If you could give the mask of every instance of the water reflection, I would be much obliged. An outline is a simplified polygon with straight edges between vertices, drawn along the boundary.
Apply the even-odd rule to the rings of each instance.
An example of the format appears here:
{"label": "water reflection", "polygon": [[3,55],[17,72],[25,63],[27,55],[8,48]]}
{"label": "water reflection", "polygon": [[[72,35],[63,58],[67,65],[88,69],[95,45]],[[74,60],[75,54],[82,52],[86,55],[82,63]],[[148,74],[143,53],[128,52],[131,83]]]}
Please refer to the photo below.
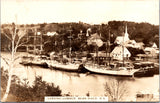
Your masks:
{"label": "water reflection", "polygon": [[69,92],[73,95],[84,96],[85,96],[88,91],[91,97],[92,96],[104,96],[105,92],[104,89],[104,85],[106,82],[110,82],[110,78],[115,79],[122,79],[126,84],[128,88],[125,88],[130,92],[126,95],[129,97],[134,97],[136,93],[137,92],[143,90],[153,91],[157,91],[159,88],[159,76],[157,75],[153,77],[135,78],[127,77],[123,77],[123,78],[111,76],[101,75],[91,74],[75,73],[71,73],[62,71],[46,69],[38,67],[32,67],[34,66],[30,67],[16,68],[19,70],[16,70],[16,75],[17,75],[21,78],[27,78],[30,82],[30,84],[31,86],[35,78],[35,76],[42,76],[42,80],[46,81],[49,83],[55,83],[55,85],[59,85],[62,90],[62,93],[65,94]]}

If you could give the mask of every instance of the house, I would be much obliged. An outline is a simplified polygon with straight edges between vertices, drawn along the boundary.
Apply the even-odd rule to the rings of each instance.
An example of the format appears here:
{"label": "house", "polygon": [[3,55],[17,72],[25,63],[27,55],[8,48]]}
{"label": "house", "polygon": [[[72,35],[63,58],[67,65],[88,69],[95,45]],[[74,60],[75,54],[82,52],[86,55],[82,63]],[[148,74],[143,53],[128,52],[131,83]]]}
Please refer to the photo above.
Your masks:
{"label": "house", "polygon": [[158,49],[157,48],[157,47],[156,43],[153,43],[152,48]]}
{"label": "house", "polygon": [[131,54],[128,49],[124,46],[118,45],[120,46],[116,46],[111,53],[111,55],[112,59],[121,60],[123,60],[123,56],[124,58],[128,58],[131,57]]}
{"label": "house", "polygon": [[58,33],[56,32],[47,32],[48,33],[45,35],[50,36],[58,35]]}
{"label": "house", "polygon": [[129,40],[124,44],[126,47],[130,47],[135,48],[136,42],[135,40]]}
{"label": "house", "polygon": [[100,36],[96,33],[92,34],[87,40],[88,45],[89,45],[93,44],[91,45],[98,45],[96,46],[101,47],[103,45],[103,41],[102,41]]}
{"label": "house", "polygon": [[139,49],[143,49],[144,47],[144,43],[142,42],[137,42],[134,47]]}
{"label": "house", "polygon": [[147,55],[150,56],[154,57],[158,55],[159,53],[159,49],[158,49],[156,44],[155,43],[151,46],[153,47],[146,47],[144,50]]}

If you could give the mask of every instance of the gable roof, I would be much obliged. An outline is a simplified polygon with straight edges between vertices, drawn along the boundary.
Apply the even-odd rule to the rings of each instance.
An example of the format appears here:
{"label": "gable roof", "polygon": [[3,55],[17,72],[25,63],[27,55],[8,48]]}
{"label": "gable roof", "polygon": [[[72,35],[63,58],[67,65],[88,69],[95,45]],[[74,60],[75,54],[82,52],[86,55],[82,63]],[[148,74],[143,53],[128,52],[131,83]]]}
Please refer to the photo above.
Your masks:
{"label": "gable roof", "polygon": [[129,38],[127,37],[121,36],[117,36],[117,38],[116,38],[114,43],[120,44],[124,42],[123,41],[125,42],[129,40]]}
{"label": "gable roof", "polygon": [[154,48],[157,48],[157,45],[155,43],[151,46]]}
{"label": "gable roof", "polygon": [[[112,54],[117,54],[115,53],[122,54],[123,52],[123,47],[121,46],[116,46],[111,53]],[[127,48],[125,46],[124,49],[124,54],[128,54],[131,55],[131,54]]]}
{"label": "gable roof", "polygon": [[99,47],[103,45],[103,41],[102,41],[100,36],[96,33],[94,34],[92,34],[87,40],[88,45],[92,45],[90,44],[97,45]]}

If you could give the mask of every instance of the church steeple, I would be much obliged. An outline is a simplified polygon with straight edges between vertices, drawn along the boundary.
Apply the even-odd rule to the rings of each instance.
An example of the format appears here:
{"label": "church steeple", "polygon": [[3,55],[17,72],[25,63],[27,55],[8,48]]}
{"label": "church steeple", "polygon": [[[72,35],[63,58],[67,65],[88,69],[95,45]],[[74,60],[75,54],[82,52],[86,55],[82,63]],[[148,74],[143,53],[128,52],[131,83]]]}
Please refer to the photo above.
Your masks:
{"label": "church steeple", "polygon": [[127,29],[127,25],[126,23],[125,32],[125,37],[128,38],[128,33]]}

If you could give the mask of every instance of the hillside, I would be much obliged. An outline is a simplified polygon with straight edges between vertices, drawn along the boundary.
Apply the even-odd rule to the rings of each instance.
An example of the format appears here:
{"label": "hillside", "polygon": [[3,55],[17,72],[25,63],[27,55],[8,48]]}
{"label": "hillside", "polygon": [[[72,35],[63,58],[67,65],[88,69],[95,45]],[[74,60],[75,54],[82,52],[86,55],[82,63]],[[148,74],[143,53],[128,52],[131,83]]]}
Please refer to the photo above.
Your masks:
{"label": "hillside", "polygon": [[[148,23],[139,23],[123,21],[109,21],[108,24],[94,25],[87,24],[82,22],[76,23],[47,23],[39,24],[23,25],[19,25],[19,28],[28,27],[33,28],[31,27],[39,26],[38,31],[39,32],[42,34],[43,34],[43,38],[44,50],[47,52],[54,51],[52,50],[58,51],[62,49],[67,49],[69,46],[69,40],[68,35],[69,37],[70,33],[68,30],[72,30],[71,35],[72,33],[73,38],[72,39],[72,45],[71,43],[72,49],[73,51],[88,50],[93,49],[92,46],[90,46],[86,45],[86,37],[87,29],[90,28],[91,28],[91,32],[90,30],[89,34],[97,33],[100,35],[101,35],[103,41],[105,42],[108,40],[109,36],[109,31],[110,29],[111,37],[111,43],[113,43],[116,37],[123,34],[126,24],[128,28],[129,38],[132,39],[136,40],[138,42],[142,42],[146,45],[144,46],[149,46],[154,42],[159,46],[159,26],[155,25],[152,25]],[[5,37],[3,33],[4,33],[8,30],[5,30],[5,27],[9,26],[9,24],[2,24],[1,27],[1,44],[5,44],[3,45],[1,45],[1,50],[9,46],[9,40]],[[58,34],[51,37],[46,35],[47,33],[48,32],[57,32]],[[27,33],[31,35],[35,34],[33,32],[33,31],[28,30]],[[80,37],[78,36],[81,30],[82,32],[82,36]],[[105,50],[105,44],[102,48],[101,46],[101,50]],[[62,47],[62,43],[63,41],[63,45]]]}

